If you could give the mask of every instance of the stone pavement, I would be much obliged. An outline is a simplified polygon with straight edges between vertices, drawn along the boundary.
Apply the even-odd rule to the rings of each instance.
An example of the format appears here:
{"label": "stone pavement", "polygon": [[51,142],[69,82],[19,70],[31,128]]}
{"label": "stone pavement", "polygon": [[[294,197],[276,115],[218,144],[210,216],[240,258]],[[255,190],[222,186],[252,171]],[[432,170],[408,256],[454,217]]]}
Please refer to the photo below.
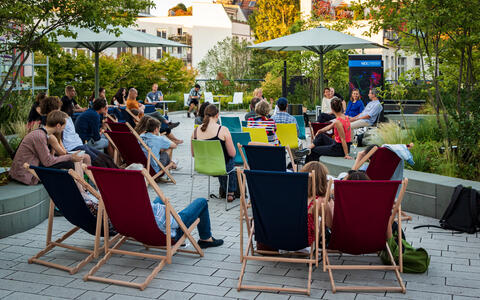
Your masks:
{"label": "stone pavement", "polygon": [[[300,299],[307,296],[282,293],[278,294],[252,291],[237,292],[236,287],[241,266],[239,256],[239,211],[237,207],[225,213],[223,200],[211,199],[209,203],[214,237],[224,239],[224,246],[206,250],[203,258],[185,255],[175,255],[172,265],[167,265],[144,291],[136,289],[82,280],[82,276],[92,267],[92,262],[73,276],[61,271],[34,264],[29,265],[26,260],[39,251],[45,244],[46,221],[31,230],[0,240],[0,299],[205,299],[235,298],[246,299]],[[480,240],[479,235],[455,234],[437,229],[423,229],[413,230],[413,226],[421,224],[438,224],[436,219],[413,215],[413,220],[404,226],[407,240],[417,247],[425,247],[431,256],[430,268],[426,274],[402,274],[407,288],[407,294],[387,293],[332,293],[327,275],[320,268],[313,271],[312,293],[310,299],[378,299],[382,298],[466,300],[480,298]],[[178,211],[189,203],[191,185],[190,168],[190,136],[193,126],[193,120],[172,112],[171,118],[182,123],[173,133],[186,141],[173,155],[181,162],[182,169],[174,173],[177,185],[159,184]],[[307,266],[281,263],[253,262],[247,268],[245,283],[282,284],[303,288],[306,282]],[[117,255],[99,270],[106,276],[135,282],[144,280],[155,264],[154,260],[122,257]],[[367,271],[345,272],[336,272],[336,281],[358,284],[395,284],[393,273],[378,271]],[[47,254],[48,260],[62,264],[73,264],[83,256],[60,248]],[[331,260],[336,264],[367,263],[379,263],[379,258],[375,256],[354,257],[345,255]],[[206,177],[195,175],[193,197],[203,197],[207,196]],[[54,219],[54,238],[59,237],[72,227],[61,216]],[[73,244],[89,247],[93,245],[91,236],[82,232],[67,240]],[[212,191],[218,191],[218,180],[212,178]],[[131,249],[140,247],[132,244],[125,246]]]}

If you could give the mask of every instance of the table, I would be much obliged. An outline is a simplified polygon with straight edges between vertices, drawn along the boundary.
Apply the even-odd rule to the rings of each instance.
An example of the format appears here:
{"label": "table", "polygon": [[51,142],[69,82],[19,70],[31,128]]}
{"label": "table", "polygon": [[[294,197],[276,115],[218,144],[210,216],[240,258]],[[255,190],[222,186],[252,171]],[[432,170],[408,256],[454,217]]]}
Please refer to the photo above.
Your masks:
{"label": "table", "polygon": [[221,98],[227,98],[230,96],[222,95],[214,95],[211,97],[215,98],[219,98],[218,102],[214,102],[211,104],[218,104],[219,106],[219,114],[221,110]]}
{"label": "table", "polygon": [[159,104],[163,104],[163,108],[164,116],[168,115],[166,113],[166,104],[169,103],[175,103],[178,101],[172,100],[164,100],[160,101],[154,101],[149,103]]}

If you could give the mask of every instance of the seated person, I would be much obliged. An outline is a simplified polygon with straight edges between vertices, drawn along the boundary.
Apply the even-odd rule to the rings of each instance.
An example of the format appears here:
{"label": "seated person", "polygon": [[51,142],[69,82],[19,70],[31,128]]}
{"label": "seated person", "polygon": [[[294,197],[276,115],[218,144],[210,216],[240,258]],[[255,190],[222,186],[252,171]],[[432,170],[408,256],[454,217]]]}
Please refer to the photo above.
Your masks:
{"label": "seated person", "polygon": [[[227,127],[222,126],[217,123],[219,115],[218,109],[215,105],[211,104],[205,108],[205,115],[202,126],[195,128],[191,138],[193,140],[219,140],[221,144],[223,151],[226,167],[226,171],[229,172],[234,169],[234,158],[236,154],[231,135]],[[237,189],[237,180],[236,175],[233,171],[228,177],[229,182],[228,187],[227,201],[232,202],[235,198],[234,194]],[[220,186],[226,191],[226,176],[219,176]],[[194,154],[192,145],[191,153],[193,158]]]}
{"label": "seated person", "polygon": [[198,125],[202,125],[205,113],[205,108],[210,104],[207,100],[206,102],[202,103],[202,105],[200,106],[198,114],[194,121],[194,124]]}
{"label": "seated person", "polygon": [[[197,231],[198,229],[200,239],[198,241],[199,246],[204,249],[205,248],[221,246],[224,240],[212,238],[210,220],[207,200],[204,198],[198,198],[193,201],[184,209],[178,213],[179,216],[188,229],[198,217],[200,220],[197,226]],[[155,219],[160,230],[165,233],[166,231],[166,211],[165,206],[159,196],[151,204]],[[183,234],[183,232],[174,218],[170,215],[171,233],[171,237],[177,241]],[[144,167],[139,164],[133,164],[125,169],[132,170],[140,170]]]}
{"label": "seated person", "polygon": [[364,110],[359,114],[351,119],[351,125],[352,129],[363,127],[373,126],[377,120],[383,108],[377,96],[377,90],[371,88],[368,95],[371,101],[367,104]]}
{"label": "seated person", "polygon": [[76,92],[74,87],[68,84],[65,88],[65,96],[63,96],[61,100],[62,102],[62,111],[64,111],[70,116],[72,116],[74,112],[75,113],[80,113],[86,111],[87,108],[83,108],[75,101]]}
{"label": "seated person", "polygon": [[151,104],[155,106],[157,108],[165,108],[164,114],[166,114],[168,110],[168,104],[166,103],[162,104],[157,102],[162,101],[163,101],[164,97],[162,92],[158,89],[158,85],[159,84],[155,83],[152,86],[152,91],[147,94],[145,99],[144,102],[146,104]]}
{"label": "seated person", "polygon": [[353,89],[352,92],[351,96],[350,101],[345,112],[345,115],[350,117],[354,117],[360,114],[364,109],[364,104],[360,97],[360,93],[358,89]]}
{"label": "seated person", "polygon": [[107,138],[103,135],[104,129],[102,129],[101,115],[104,115],[107,111],[107,104],[105,99],[99,99],[94,100],[92,107],[77,117],[75,124],[75,129],[82,141],[86,141],[88,146],[95,149],[100,150],[107,148],[111,156],[113,156],[113,150],[110,144],[109,148],[109,143]]}
{"label": "seated person", "polygon": [[27,121],[27,126],[28,130],[31,130],[37,127],[41,124],[42,118],[40,107],[40,102],[44,99],[46,98],[46,93],[42,92],[37,95],[35,100],[30,110]]}
{"label": "seated person", "polygon": [[[172,150],[178,146],[163,135],[160,135],[160,122],[154,118],[148,117],[145,127],[145,132],[140,135],[142,139],[147,145],[151,150],[155,156],[163,165],[167,169],[177,169],[177,163],[171,160]],[[159,172],[160,168],[155,160],[152,159],[150,163],[155,172]],[[142,149],[146,156],[148,156],[148,152],[142,145]]]}
{"label": "seated person", "polygon": [[191,89],[189,93],[189,107],[187,113],[187,117],[190,118],[190,112],[192,111],[194,112],[194,116],[196,117],[198,112],[198,107],[200,99],[202,95],[201,91],[200,90],[200,86],[199,84],[195,84],[194,88]]}
{"label": "seated person", "polygon": [[335,119],[335,117],[332,112],[331,107],[331,100],[333,99],[334,95],[331,88],[327,87],[325,88],[324,89],[324,96],[322,100],[321,107],[321,112],[318,116],[317,118],[317,122],[324,123],[328,122],[333,119]]}
{"label": "seated person", "polygon": [[[352,159],[349,155],[349,150],[351,143],[351,135],[350,120],[343,113],[342,101],[334,96],[331,102],[331,107],[336,119],[329,125],[323,128],[318,131],[313,142],[309,147],[311,149],[311,153],[306,158],[306,162],[313,161],[317,161],[323,155],[327,156],[342,157],[342,156],[346,159]],[[334,139],[332,139],[323,133],[333,128],[334,130]]]}
{"label": "seated person", "polygon": [[111,101],[111,105],[120,106],[124,106],[126,105],[126,101],[125,99],[127,91],[125,88],[122,87],[118,89],[116,93],[113,97]]}
{"label": "seated person", "polygon": [[32,131],[24,137],[17,150],[9,173],[12,178],[27,185],[33,185],[38,183],[38,179],[22,166],[26,163],[35,166],[41,166],[62,169],[74,169],[74,162],[82,162],[83,156],[76,153],[63,155],[57,157],[52,154],[48,146],[48,137],[57,133],[61,133],[65,126],[68,115],[63,112],[57,110],[49,113],[47,117],[46,126]]}
{"label": "seated person", "polygon": [[247,122],[247,128],[265,128],[267,133],[268,141],[271,144],[278,145],[279,143],[278,139],[276,135],[276,125],[274,120],[268,116],[271,109],[270,104],[265,100],[261,100],[256,104],[255,108],[256,116],[248,119]]}
{"label": "seated person", "polygon": [[245,114],[245,121],[248,121],[249,118],[251,118],[255,117],[256,113],[255,112],[255,108],[256,104],[262,100],[262,99],[257,97],[253,97],[251,100],[249,107],[250,107],[250,111]]}
{"label": "seated person", "polygon": [[297,134],[297,138],[299,134],[299,128],[296,119],[287,112],[288,102],[287,98],[281,97],[277,100],[277,106],[279,111],[273,116],[272,117],[276,124],[295,124],[296,126]]}

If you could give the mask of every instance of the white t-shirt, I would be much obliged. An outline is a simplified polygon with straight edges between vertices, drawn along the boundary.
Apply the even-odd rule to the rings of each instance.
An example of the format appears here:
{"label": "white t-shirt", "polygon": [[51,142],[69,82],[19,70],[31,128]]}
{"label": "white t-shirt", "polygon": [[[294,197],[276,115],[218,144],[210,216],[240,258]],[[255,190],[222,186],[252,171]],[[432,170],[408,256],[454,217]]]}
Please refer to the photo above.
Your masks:
{"label": "white t-shirt", "polygon": [[331,102],[332,98],[328,98],[324,97],[322,100],[321,111],[322,113],[331,114],[332,112],[331,106]]}
{"label": "white t-shirt", "polygon": [[71,151],[77,147],[83,145],[82,141],[78,134],[76,133],[74,124],[71,118],[71,117],[67,118],[67,119],[65,128],[63,132],[63,144],[67,151]]}

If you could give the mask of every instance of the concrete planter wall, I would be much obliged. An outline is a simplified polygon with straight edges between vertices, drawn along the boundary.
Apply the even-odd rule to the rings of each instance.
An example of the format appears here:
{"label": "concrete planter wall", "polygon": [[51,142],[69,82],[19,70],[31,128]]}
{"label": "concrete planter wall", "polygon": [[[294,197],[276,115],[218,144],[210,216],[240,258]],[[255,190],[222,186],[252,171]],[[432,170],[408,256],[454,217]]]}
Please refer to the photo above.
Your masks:
{"label": "concrete planter wall", "polygon": [[[405,170],[404,175],[409,181],[406,194],[402,203],[402,209],[406,211],[439,219],[447,208],[453,193],[455,187],[460,184],[467,187],[471,187],[480,191],[480,182],[467,180],[416,171]],[[353,161],[335,157],[322,157],[321,162],[325,164],[329,170],[330,174],[335,176],[342,172],[348,171],[353,165]]]}

